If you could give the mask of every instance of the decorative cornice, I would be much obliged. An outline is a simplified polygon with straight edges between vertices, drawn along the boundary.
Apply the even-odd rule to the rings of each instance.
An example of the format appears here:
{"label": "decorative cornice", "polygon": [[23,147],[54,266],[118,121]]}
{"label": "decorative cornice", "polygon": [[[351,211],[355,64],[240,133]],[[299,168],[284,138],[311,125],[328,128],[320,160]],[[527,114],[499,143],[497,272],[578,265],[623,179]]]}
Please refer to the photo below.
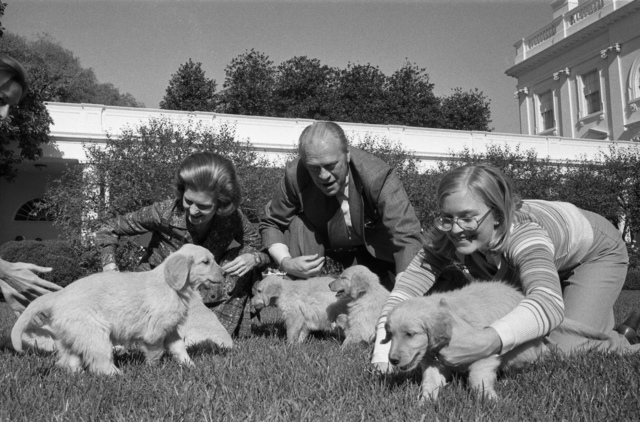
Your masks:
{"label": "decorative cornice", "polygon": [[579,31],[554,43],[553,45],[539,52],[506,70],[505,74],[514,78],[518,78],[526,72],[556,57],[573,48],[580,43],[593,37],[599,33],[606,31],[610,25],[624,18],[629,15],[640,11],[640,1],[633,1],[623,6]]}
{"label": "decorative cornice", "polygon": [[519,97],[521,94],[528,95],[529,93],[528,87],[524,87],[520,89],[519,89],[515,92],[514,93],[514,98],[519,98]]}
{"label": "decorative cornice", "polygon": [[601,57],[603,59],[608,57],[609,52],[620,53],[621,49],[621,45],[620,43],[616,43],[612,46],[610,46],[600,51]]}
{"label": "decorative cornice", "polygon": [[565,74],[563,75],[569,76],[570,74],[570,70],[568,67],[564,67],[566,68],[560,70],[557,72],[553,73],[553,79],[555,80],[559,80],[560,76],[560,75]]}

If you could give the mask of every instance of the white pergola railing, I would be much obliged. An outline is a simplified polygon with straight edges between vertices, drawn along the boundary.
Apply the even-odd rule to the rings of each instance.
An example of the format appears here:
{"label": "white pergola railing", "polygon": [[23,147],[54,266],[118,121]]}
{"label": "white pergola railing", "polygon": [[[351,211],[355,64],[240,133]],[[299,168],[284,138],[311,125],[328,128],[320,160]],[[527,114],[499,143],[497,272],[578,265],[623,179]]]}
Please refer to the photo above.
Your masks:
{"label": "white pergola railing", "polygon": [[[237,139],[248,140],[259,151],[274,159],[281,159],[284,152],[288,152],[295,148],[300,134],[313,120],[305,119],[279,118],[196,112],[188,112],[82,104],[58,103],[51,102],[45,105],[54,121],[50,133],[53,143],[45,149],[44,159],[56,159],[86,161],[82,144],[87,142],[106,143],[107,132],[116,137],[124,126],[134,127],[147,122],[153,118],[165,118],[180,122],[192,121],[214,126],[223,124],[234,125]],[[581,155],[591,159],[610,145],[611,141],[489,132],[434,129],[403,126],[348,123],[340,123],[347,135],[354,139],[370,136],[384,137],[400,143],[406,150],[412,151],[426,168],[451,155],[452,151],[460,151],[465,147],[482,153],[488,145],[519,146],[522,151],[534,149],[540,157],[560,161],[578,159]],[[630,142],[617,142],[623,144],[637,145]]]}

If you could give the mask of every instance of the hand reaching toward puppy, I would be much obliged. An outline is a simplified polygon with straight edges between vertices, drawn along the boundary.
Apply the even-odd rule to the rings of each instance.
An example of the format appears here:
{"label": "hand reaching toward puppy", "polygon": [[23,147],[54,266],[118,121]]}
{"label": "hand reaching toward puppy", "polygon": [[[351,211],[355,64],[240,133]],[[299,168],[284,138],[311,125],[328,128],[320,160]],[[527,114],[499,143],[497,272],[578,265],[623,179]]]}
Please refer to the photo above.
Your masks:
{"label": "hand reaching toward puppy", "polygon": [[376,331],[376,337],[374,345],[374,349],[371,362],[374,367],[374,369],[382,373],[390,373],[394,371],[394,367],[389,361],[389,354],[391,346],[391,342],[382,342],[386,337],[386,330],[383,328],[381,328]]}
{"label": "hand reaching toward puppy", "polygon": [[502,342],[496,330],[490,327],[478,330],[468,326],[461,332],[456,333],[451,340],[448,346],[444,347],[440,352],[440,358],[448,365],[453,367],[472,363],[480,359],[488,357],[492,355],[500,353],[502,346]]}
{"label": "hand reaching toward puppy", "polygon": [[43,267],[28,263],[11,263],[4,260],[0,259],[0,278],[3,282],[0,286],[7,302],[16,314],[20,314],[32,300],[40,296],[47,293],[60,290],[60,286],[40,278],[35,272],[46,273],[53,270],[49,267]]}
{"label": "hand reaching toward puppy", "polygon": [[291,275],[305,279],[311,277],[318,276],[322,269],[325,261],[324,257],[317,254],[312,255],[306,255],[294,258],[290,257],[286,257],[281,261],[280,266],[282,270]]}
{"label": "hand reaching toward puppy", "polygon": [[227,263],[221,267],[225,274],[227,274],[240,277],[246,274],[259,264],[254,255],[249,253],[244,254],[240,255],[233,260]]}

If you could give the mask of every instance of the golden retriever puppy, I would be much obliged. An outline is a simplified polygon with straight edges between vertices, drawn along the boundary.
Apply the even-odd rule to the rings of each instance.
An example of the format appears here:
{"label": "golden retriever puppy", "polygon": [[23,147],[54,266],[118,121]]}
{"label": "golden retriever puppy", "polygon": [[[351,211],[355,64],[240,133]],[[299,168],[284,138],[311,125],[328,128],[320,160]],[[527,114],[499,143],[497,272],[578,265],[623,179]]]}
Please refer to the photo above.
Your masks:
{"label": "golden retriever puppy", "polygon": [[152,364],[158,361],[166,349],[180,363],[194,365],[187,353],[185,344],[178,332],[178,326],[186,320],[190,302],[196,294],[195,289],[201,284],[223,283],[223,274],[212,254],[203,247],[187,244],[171,255],[159,266],[148,272],[106,272],[94,274],[79,280],[59,291],[50,293],[38,298],[30,304],[16,322],[11,332],[12,344],[16,351],[22,351],[22,333],[34,325],[49,332],[55,341],[59,356],[57,365],[73,372],[85,368],[94,373],[115,374],[119,372],[113,362],[112,346],[117,345],[135,345],[143,350],[148,363]]}
{"label": "golden retriever puppy", "polygon": [[[469,372],[469,384],[480,395],[490,398],[496,398],[494,387],[498,370],[511,371],[520,369],[537,359],[549,350],[541,338],[523,344],[500,356],[495,355],[475,362],[465,367],[449,368],[437,359],[439,351],[448,345],[453,336],[460,335],[469,329],[482,329],[508,313],[525,297],[518,289],[501,282],[473,282],[459,290],[406,300],[400,303],[391,311],[385,326],[387,337],[383,342],[392,341],[388,359],[394,366],[403,371],[408,371],[420,366],[423,374],[421,386],[423,399],[437,399],[439,389],[449,381],[451,370]],[[594,339],[608,339],[604,333],[599,333],[575,321],[566,320],[557,329]]]}
{"label": "golden retriever puppy", "polygon": [[214,346],[227,349],[233,348],[233,341],[231,336],[218,319],[215,313],[204,304],[200,297],[194,296],[190,303],[186,320],[178,327],[178,332],[180,336],[184,341],[187,347],[194,346],[203,346],[207,348]]}
{"label": "golden retriever puppy", "polygon": [[257,311],[268,306],[274,306],[280,309],[284,317],[287,333],[287,340],[289,344],[300,343],[305,341],[311,331],[330,331],[338,316],[347,312],[348,299],[337,299],[334,294],[329,288],[329,283],[334,279],[330,277],[315,277],[305,280],[293,280],[285,279],[279,275],[270,275],[254,285],[252,303]]}
{"label": "golden retriever puppy", "polygon": [[362,265],[356,265],[346,269],[333,281],[329,285],[330,290],[336,293],[336,297],[349,299],[347,307],[346,323],[344,327],[345,335],[343,347],[350,344],[362,342],[370,343],[374,341],[376,324],[382,308],[390,293],[382,286],[378,276]]}

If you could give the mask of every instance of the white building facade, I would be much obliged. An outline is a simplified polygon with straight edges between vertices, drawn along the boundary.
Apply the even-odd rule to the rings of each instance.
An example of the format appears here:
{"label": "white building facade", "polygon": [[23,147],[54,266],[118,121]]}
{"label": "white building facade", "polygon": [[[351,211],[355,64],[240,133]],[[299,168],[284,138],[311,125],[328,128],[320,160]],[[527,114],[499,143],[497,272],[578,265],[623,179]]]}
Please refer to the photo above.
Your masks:
{"label": "white building facade", "polygon": [[[254,148],[272,159],[277,164],[283,164],[282,159],[295,149],[300,133],[314,120],[219,114],[119,107],[88,104],[46,103],[47,108],[54,122],[50,129],[51,143],[43,146],[43,157],[37,162],[27,161],[18,166],[18,177],[13,184],[0,179],[0,244],[21,237],[27,239],[51,239],[59,235],[45,215],[32,215],[33,205],[43,197],[48,181],[61,176],[66,166],[81,164],[87,159],[83,145],[87,143],[106,144],[107,134],[117,137],[123,127],[135,127],[154,118],[166,118],[178,122],[192,121],[213,126],[224,124],[234,126],[237,140],[248,140]],[[538,157],[561,161],[577,159],[579,155],[592,158],[609,145],[611,141],[566,138],[551,134],[543,135],[522,135],[488,132],[446,130],[400,126],[339,123],[353,140],[367,135],[381,137],[400,143],[404,149],[412,152],[420,161],[423,167],[433,166],[439,161],[465,148],[483,153],[490,144],[536,150]]]}
{"label": "white building facade", "polygon": [[607,140],[640,141],[640,0],[556,0],[551,3],[553,14],[551,23],[529,36],[515,43],[516,51],[515,65],[505,73],[517,79],[517,89],[514,94],[519,100],[521,134]]}

